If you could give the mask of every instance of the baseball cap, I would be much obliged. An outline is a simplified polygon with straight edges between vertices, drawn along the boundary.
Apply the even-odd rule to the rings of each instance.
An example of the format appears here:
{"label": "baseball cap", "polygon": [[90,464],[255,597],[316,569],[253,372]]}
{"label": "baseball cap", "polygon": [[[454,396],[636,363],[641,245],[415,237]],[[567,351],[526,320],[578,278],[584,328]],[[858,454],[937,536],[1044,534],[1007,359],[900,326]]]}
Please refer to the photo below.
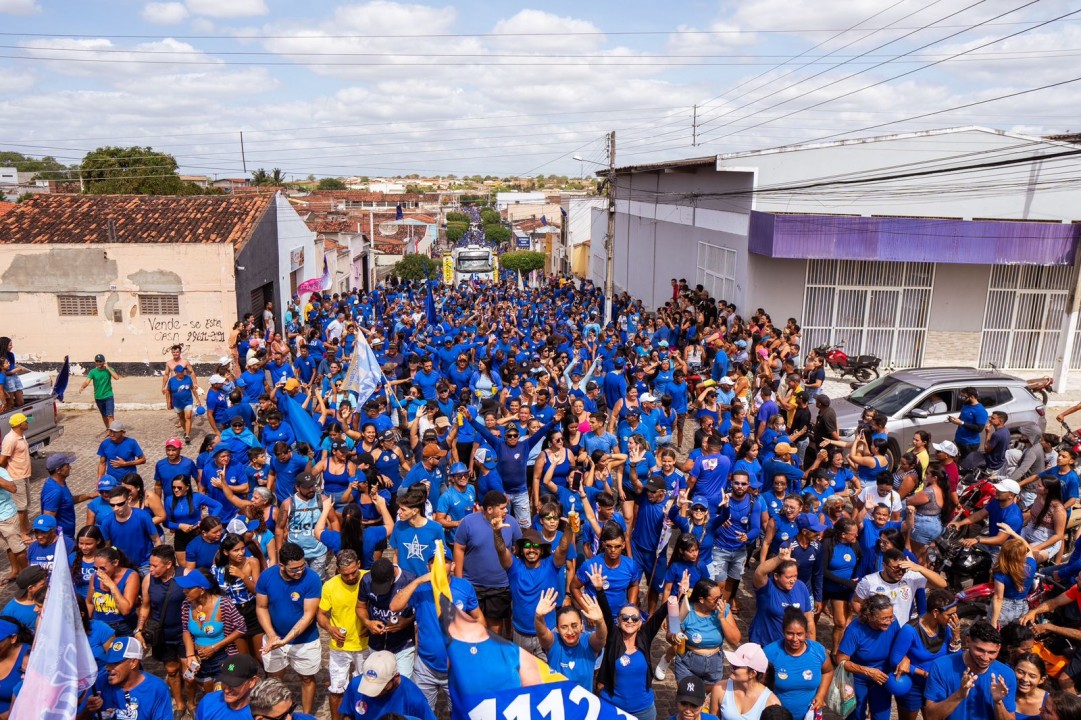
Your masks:
{"label": "baseball cap", "polygon": [[647,394],[642,395],[640,399],[643,402],[649,402],[653,403],[657,402],[658,398],[650,393],[645,393]]}
{"label": "baseball cap", "polygon": [[76,458],[73,454],[62,453],[50,455],[46,461],[46,470],[51,473],[63,466],[74,462]]}
{"label": "baseball cap", "polygon": [[809,513],[805,513],[798,516],[796,522],[798,530],[809,529],[815,532],[824,532],[826,528],[824,524],[820,521],[816,515]]}
{"label": "baseball cap", "polygon": [[932,446],[935,450],[946,454],[951,457],[957,457],[959,453],[957,446],[951,441],[947,440],[940,443],[933,443]]}
{"label": "baseball cap", "polygon": [[222,356],[217,363],[220,365],[231,365],[231,358],[227,356]]}
{"label": "baseball cap", "polygon": [[316,483],[316,477],[310,473],[303,473],[298,475],[295,481],[295,485],[298,487],[313,487]]}
{"label": "baseball cap", "polygon": [[1020,494],[1021,490],[1020,486],[1016,481],[1007,478],[997,482],[993,486],[997,492],[1006,492],[1014,494]]}
{"label": "baseball cap", "polygon": [[42,566],[32,565],[20,571],[16,579],[16,584],[20,590],[26,590],[31,586],[47,577],[48,573]]}
{"label": "baseball cap", "polygon": [[209,384],[213,385],[218,384],[222,384],[225,382],[225,378],[218,374],[213,374],[209,379]]}
{"label": "baseball cap", "polygon": [[797,453],[797,448],[790,444],[785,442],[781,442],[776,444],[774,450],[777,455],[788,453]]}
{"label": "baseball cap", "polygon": [[224,663],[217,679],[223,684],[232,687],[240,685],[258,675],[259,671],[259,664],[248,654],[238,654],[229,657]]}
{"label": "baseball cap", "polygon": [[677,682],[676,695],[677,702],[693,704],[699,707],[703,705],[706,697],[705,682],[698,677],[692,674],[685,677],[681,680]]}
{"label": "baseball cap", "polygon": [[708,499],[704,496],[700,495],[696,495],[693,499],[691,505],[692,508],[698,506],[708,509],[709,505]]}
{"label": "baseball cap", "polygon": [[19,630],[18,626],[11,622],[4,620],[0,620],[0,641],[5,640],[16,635]]}
{"label": "baseball cap", "polygon": [[397,439],[395,430],[389,429],[383,432],[379,437],[380,442],[393,441]]}
{"label": "baseball cap", "polygon": [[55,517],[48,515],[42,514],[35,519],[32,526],[33,531],[47,532],[57,530],[57,521]]}
{"label": "baseball cap", "polygon": [[295,378],[288,378],[283,386],[286,391],[291,391],[300,387],[299,381]]}
{"label": "baseball cap", "polygon": [[371,591],[373,595],[383,595],[389,593],[393,587],[395,576],[395,571],[394,566],[388,558],[381,558],[373,563],[370,571],[371,581]]}
{"label": "baseball cap", "polygon": [[434,457],[441,458],[445,456],[448,452],[435,444],[430,444],[425,446],[422,454],[424,458],[430,458]]}
{"label": "baseball cap", "polygon": [[124,660],[131,659],[141,660],[143,656],[143,646],[138,640],[132,637],[121,637],[115,639],[109,646],[105,654],[105,663],[116,663]]}
{"label": "baseball cap", "polygon": [[742,348],[746,348],[747,344],[745,340],[738,340],[733,344],[737,347]]}
{"label": "baseball cap", "polygon": [[210,583],[203,573],[197,570],[194,570],[184,575],[176,575],[175,581],[178,588],[185,590],[197,588],[210,589]]}
{"label": "baseball cap", "polygon": [[179,364],[174,367],[174,374],[180,374],[184,373],[187,369],[181,364]]}
{"label": "baseball cap", "polygon": [[629,419],[629,417],[640,417],[641,413],[640,409],[636,407],[632,407],[626,411],[626,415]]}
{"label": "baseball cap", "polygon": [[183,446],[183,441],[179,438],[173,437],[166,440],[165,447],[182,448]]}
{"label": "baseball cap", "polygon": [[595,381],[591,381],[587,382],[586,387],[586,391],[590,391],[598,389],[598,385]]}
{"label": "baseball cap", "polygon": [[727,376],[723,376],[718,382],[719,385],[726,386],[734,386],[734,382],[731,378]]}
{"label": "baseball cap", "polygon": [[754,643],[746,643],[741,645],[734,651],[724,651],[725,656],[732,667],[747,667],[761,673],[766,672],[768,667],[768,660],[761,646]]}
{"label": "baseball cap", "polygon": [[9,425],[14,428],[20,425],[29,421],[28,417],[22,413],[15,413],[9,420]]}
{"label": "baseball cap", "polygon": [[669,343],[665,340],[661,340],[658,344],[658,347],[662,347],[665,348],[669,347]]}
{"label": "baseball cap", "polygon": [[488,469],[492,469],[495,467],[496,463],[494,455],[484,448],[480,447],[474,453],[474,459]]}
{"label": "baseball cap", "polygon": [[106,492],[116,488],[119,484],[115,477],[108,475],[104,475],[99,479],[97,487],[99,492]]}
{"label": "baseball cap", "polygon": [[667,491],[667,485],[664,478],[656,475],[651,477],[646,486],[647,492],[652,492]]}
{"label": "baseball cap", "polygon": [[445,428],[450,426],[450,422],[448,418],[444,416],[440,416],[435,419],[434,423],[435,427],[440,428]]}
{"label": "baseball cap", "polygon": [[[123,422],[117,421],[113,421],[108,428],[110,432],[126,432],[126,427]],[[14,418],[11,419],[14,420]]]}
{"label": "baseball cap", "polygon": [[95,362],[105,362],[106,358],[103,354],[96,354],[94,358]]}
{"label": "baseball cap", "polygon": [[238,517],[235,517],[229,521],[226,527],[226,531],[229,533],[242,536],[248,530],[246,523]]}
{"label": "baseball cap", "polygon": [[378,651],[370,654],[364,663],[361,679],[358,690],[360,694],[370,697],[377,697],[390,682],[399,674],[395,655],[387,651]]}
{"label": "baseball cap", "polygon": [[259,362],[258,358],[254,357],[247,359],[246,366],[249,367],[255,366],[259,364]]}

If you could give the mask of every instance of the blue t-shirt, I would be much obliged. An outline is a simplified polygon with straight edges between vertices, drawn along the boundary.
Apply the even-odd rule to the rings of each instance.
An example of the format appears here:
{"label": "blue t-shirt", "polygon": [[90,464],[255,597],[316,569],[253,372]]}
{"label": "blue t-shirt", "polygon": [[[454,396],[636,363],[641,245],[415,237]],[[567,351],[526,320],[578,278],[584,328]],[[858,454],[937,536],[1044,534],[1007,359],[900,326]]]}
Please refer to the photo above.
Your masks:
{"label": "blue t-shirt", "polygon": [[[305,568],[303,575],[295,580],[287,580],[282,577],[279,567],[261,574],[256,585],[256,593],[267,597],[270,617],[274,631],[280,637],[284,637],[303,616],[305,601],[311,599],[320,600],[322,593],[322,586],[318,575],[310,569]],[[303,644],[318,639],[318,628],[314,618],[307,628],[294,638],[291,644]]]}
{"label": "blue t-shirt", "polygon": [[134,460],[144,454],[137,441],[129,437],[125,437],[120,443],[115,443],[110,437],[103,440],[99,446],[97,455],[105,459],[106,463],[106,472],[122,472],[127,470],[126,468],[114,469],[111,464],[111,460],[118,459],[126,462]]}
{"label": "blue t-shirt", "polygon": [[763,646],[782,639],[782,619],[786,607],[794,607],[805,613],[813,611],[814,607],[809,588],[801,581],[797,579],[792,590],[787,593],[778,588],[771,575],[764,586],[755,590],[756,598],[756,612],[749,630],[750,641]]}
{"label": "blue t-shirt", "polygon": [[[474,512],[464,518],[455,533],[455,545],[464,547],[463,576],[477,587],[486,588],[504,588],[509,586],[508,573],[503,568],[496,553],[493,533],[491,524],[482,512]],[[514,542],[521,537],[521,527],[512,520],[500,531],[507,546],[512,547]]]}
{"label": "blue t-shirt", "polygon": [[[981,441],[981,433],[988,421],[988,411],[980,404],[966,404],[962,408],[959,414],[959,419],[963,424],[957,426],[955,433],[955,442],[959,444],[972,445],[979,445]],[[965,423],[978,425],[979,429],[975,431],[964,428]]]}
{"label": "blue t-shirt", "polygon": [[172,399],[173,408],[179,410],[185,409],[193,404],[192,384],[192,380],[190,375],[185,374],[185,378],[173,377],[170,378],[167,385]]}
{"label": "blue t-shirt", "polygon": [[49,476],[42,485],[40,497],[42,513],[51,512],[56,518],[59,529],[67,538],[68,546],[73,547],[73,540],[76,529],[77,520],[73,495],[66,484],[62,485]]}
{"label": "blue t-shirt", "polygon": [[165,682],[144,670],[142,680],[132,690],[126,691],[118,686],[109,685],[106,674],[100,675],[94,687],[103,699],[102,710],[115,710],[115,717],[130,720],[173,720],[171,697],[168,687]]}
{"label": "blue t-shirt", "polygon": [[576,645],[570,646],[565,645],[558,633],[554,633],[555,641],[547,653],[548,664],[551,669],[565,676],[570,680],[586,688],[592,688],[594,668],[599,654],[593,650],[589,642],[592,633],[587,631],[582,633]]}
{"label": "blue t-shirt", "polygon": [[252,720],[250,708],[246,706],[238,710],[231,709],[226,703],[222,691],[215,691],[204,696],[197,705],[195,713],[195,720]]}
{"label": "blue t-shirt", "polygon": [[654,692],[644,680],[650,671],[647,660],[641,650],[628,654],[624,654],[615,661],[614,692],[607,688],[601,691],[600,697],[632,715],[645,709],[653,707],[655,700]]}
{"label": "blue t-shirt", "polygon": [[[473,512],[473,507],[476,502],[476,489],[471,485],[467,485],[464,491],[459,491],[455,486],[450,486],[439,498],[438,504],[434,506],[435,511],[446,515],[450,520],[461,521],[469,514]],[[447,544],[454,542],[456,528],[447,528],[445,532]]]}
{"label": "blue t-shirt", "polygon": [[[991,675],[1004,678],[1008,691],[1003,703],[1008,712],[1012,713],[1016,712],[1016,676],[1008,666],[997,661],[992,661],[987,671],[977,677],[976,683],[966,697],[955,709],[952,716],[969,720],[993,720],[996,716],[991,693]],[[937,659],[931,663],[924,694],[926,700],[930,702],[939,702],[946,699],[960,688],[963,676],[966,668],[962,651]]]}
{"label": "blue t-shirt", "polygon": [[[46,570],[51,571],[54,563],[56,550],[57,546],[55,542],[47,546],[40,545],[36,540],[28,546],[26,552],[29,566],[39,566]],[[75,557],[75,553],[73,549],[68,555],[68,560],[67,565],[70,566]]]}
{"label": "blue t-shirt", "polygon": [[210,543],[203,539],[202,535],[196,535],[189,543],[186,548],[186,553],[185,557],[188,562],[194,563],[196,568],[210,568],[213,564],[216,555],[220,547],[220,541],[217,543]]}
{"label": "blue t-shirt", "polygon": [[143,509],[134,508],[126,521],[120,522],[114,515],[106,519],[100,526],[102,533],[107,541],[120,550],[138,567],[149,563],[150,553],[154,546],[154,540],[159,537],[159,532],[153,522],[151,513]]}
{"label": "blue t-shirt", "polygon": [[421,691],[413,681],[405,677],[400,677],[400,686],[387,696],[371,697],[360,693],[359,688],[362,677],[356,677],[351,680],[341,701],[339,708],[340,717],[355,720],[366,720],[379,718],[389,713],[394,713],[419,720],[435,720],[434,712]]}
{"label": "blue t-shirt", "polygon": [[1026,598],[1031,590],[1037,568],[1036,560],[1032,557],[1028,557],[1025,564],[1026,574],[1024,583],[1019,589],[1016,585],[1013,578],[1009,575],[1005,573],[999,572],[994,573],[994,580],[1003,584],[1005,589],[1004,595],[1004,599],[1011,600],[1022,599]]}
{"label": "blue t-shirt", "polygon": [[[537,568],[528,568],[520,558],[514,557],[512,565],[507,574],[509,579],[512,597],[512,620],[514,628],[520,633],[526,635],[534,635],[534,617],[541,594],[548,589],[562,590],[564,586],[560,584],[560,570],[556,566],[551,555],[541,559]],[[554,610],[544,618],[549,629],[554,628],[556,611]]]}
{"label": "blue t-shirt", "polygon": [[728,458],[718,453],[700,457],[695,461],[690,474],[696,481],[694,488],[694,494],[704,496],[713,507],[720,502],[721,494],[727,486],[731,464]]}
{"label": "blue t-shirt", "polygon": [[763,649],[774,671],[774,684],[772,689],[783,706],[790,709],[794,717],[802,719],[817,693],[822,677],[821,669],[827,657],[827,652],[821,644],[813,640],[806,639],[806,650],[798,657],[786,653],[783,638],[766,645]]}
{"label": "blue t-shirt", "polygon": [[419,528],[413,527],[410,523],[401,521],[396,522],[387,545],[397,551],[397,564],[403,570],[415,576],[420,576],[428,573],[428,560],[433,557],[436,549],[435,540],[444,540],[444,527],[433,521],[429,520]]}
{"label": "blue t-shirt", "polygon": [[857,619],[848,624],[837,652],[846,655],[855,663],[887,672],[891,670],[889,666],[889,652],[900,628],[896,621],[891,624],[889,628],[884,631],[879,631],[871,628]]}
{"label": "blue t-shirt", "polygon": [[[414,611],[418,638],[417,653],[427,666],[436,672],[447,673],[447,658],[445,642],[432,589],[431,582],[419,586],[410,598],[410,604]],[[467,614],[480,607],[473,585],[463,578],[451,576],[449,580],[452,601],[458,609]]]}
{"label": "blue t-shirt", "polygon": [[176,464],[170,463],[168,459],[159,460],[155,465],[154,482],[160,485],[165,496],[168,497],[172,494],[171,487],[173,479],[180,475],[186,475],[194,479],[196,474],[196,465],[194,461],[185,457],[180,457]]}
{"label": "blue t-shirt", "polygon": [[1062,488],[1063,501],[1065,502],[1072,498],[1079,499],[1079,478],[1075,470],[1071,469],[1066,474],[1059,474],[1057,466],[1044,471],[1040,475],[1040,477],[1052,477],[1058,479]]}
{"label": "blue t-shirt", "polygon": [[643,571],[634,559],[621,554],[619,566],[615,568],[609,567],[605,562],[603,555],[597,555],[582,563],[577,572],[577,577],[584,587],[584,592],[595,598],[596,594],[589,577],[594,567],[599,567],[605,577],[605,592],[612,610],[613,618],[626,603],[628,590],[639,583],[643,575]]}
{"label": "blue t-shirt", "polygon": [[998,528],[1000,523],[1005,523],[1019,534],[1024,523],[1023,512],[1016,502],[1010,503],[1005,509],[994,499],[986,505],[989,524],[987,533],[990,538],[996,536],[1002,531]]}

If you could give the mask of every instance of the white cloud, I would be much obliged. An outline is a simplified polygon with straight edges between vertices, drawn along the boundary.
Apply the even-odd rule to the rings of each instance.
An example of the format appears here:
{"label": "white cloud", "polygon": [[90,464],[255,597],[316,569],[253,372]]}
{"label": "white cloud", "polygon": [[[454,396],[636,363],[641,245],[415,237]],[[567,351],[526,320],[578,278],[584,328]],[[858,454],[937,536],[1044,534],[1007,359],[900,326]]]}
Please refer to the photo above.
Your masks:
{"label": "white cloud", "polygon": [[37,4],[36,0],[0,0],[0,14],[6,14],[23,16],[35,14],[41,12],[41,8]]}
{"label": "white cloud", "polygon": [[735,48],[746,48],[759,42],[759,36],[752,32],[745,32],[736,24],[724,21],[714,21],[704,28],[694,26],[682,25],[677,26],[676,32],[669,35],[667,43],[668,51],[673,54],[700,55],[725,53]]}
{"label": "white cloud", "polygon": [[186,0],[187,9],[193,14],[217,18],[230,18],[260,16],[265,15],[270,11],[264,0]]}
{"label": "white cloud", "polygon": [[168,38],[158,41],[140,43],[130,48],[121,47],[104,38],[55,38],[28,41],[21,44],[22,49],[29,55],[41,58],[65,58],[72,62],[52,62],[49,69],[59,74],[95,78],[106,80],[119,77],[127,79],[133,76],[158,76],[192,71],[192,66],[205,69],[224,64],[187,43]]}
{"label": "white cloud", "polygon": [[187,18],[189,14],[187,9],[181,2],[151,2],[144,6],[141,12],[141,16],[144,20],[153,24],[165,25],[176,24],[181,22]]}

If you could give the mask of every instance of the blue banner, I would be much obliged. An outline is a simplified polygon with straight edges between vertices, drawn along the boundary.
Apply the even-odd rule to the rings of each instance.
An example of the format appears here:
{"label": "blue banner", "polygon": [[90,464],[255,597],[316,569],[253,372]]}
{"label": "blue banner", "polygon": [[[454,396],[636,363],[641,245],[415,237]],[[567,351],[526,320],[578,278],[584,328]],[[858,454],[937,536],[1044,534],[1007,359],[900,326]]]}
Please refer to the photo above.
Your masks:
{"label": "blue banner", "polygon": [[545,718],[552,720],[633,720],[633,716],[603,700],[574,682],[563,680],[501,691],[480,696],[465,696],[452,699],[452,720],[529,720]]}
{"label": "blue banner", "polygon": [[297,440],[308,443],[314,451],[319,448],[321,440],[321,428],[314,418],[302,408],[300,404],[283,390],[279,390],[276,396],[278,409],[281,413],[285,422],[291,427]]}

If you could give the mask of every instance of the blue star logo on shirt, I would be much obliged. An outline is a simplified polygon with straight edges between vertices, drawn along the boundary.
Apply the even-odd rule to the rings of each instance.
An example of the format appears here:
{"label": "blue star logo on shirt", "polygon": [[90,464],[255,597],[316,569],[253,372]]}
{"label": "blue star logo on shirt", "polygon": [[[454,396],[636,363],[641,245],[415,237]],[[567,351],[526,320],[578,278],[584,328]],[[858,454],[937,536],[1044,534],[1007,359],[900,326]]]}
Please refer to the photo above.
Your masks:
{"label": "blue star logo on shirt", "polygon": [[419,537],[415,535],[413,541],[408,543],[404,543],[403,545],[407,550],[407,559],[415,558],[423,560],[424,558],[424,552],[430,545],[419,543]]}

